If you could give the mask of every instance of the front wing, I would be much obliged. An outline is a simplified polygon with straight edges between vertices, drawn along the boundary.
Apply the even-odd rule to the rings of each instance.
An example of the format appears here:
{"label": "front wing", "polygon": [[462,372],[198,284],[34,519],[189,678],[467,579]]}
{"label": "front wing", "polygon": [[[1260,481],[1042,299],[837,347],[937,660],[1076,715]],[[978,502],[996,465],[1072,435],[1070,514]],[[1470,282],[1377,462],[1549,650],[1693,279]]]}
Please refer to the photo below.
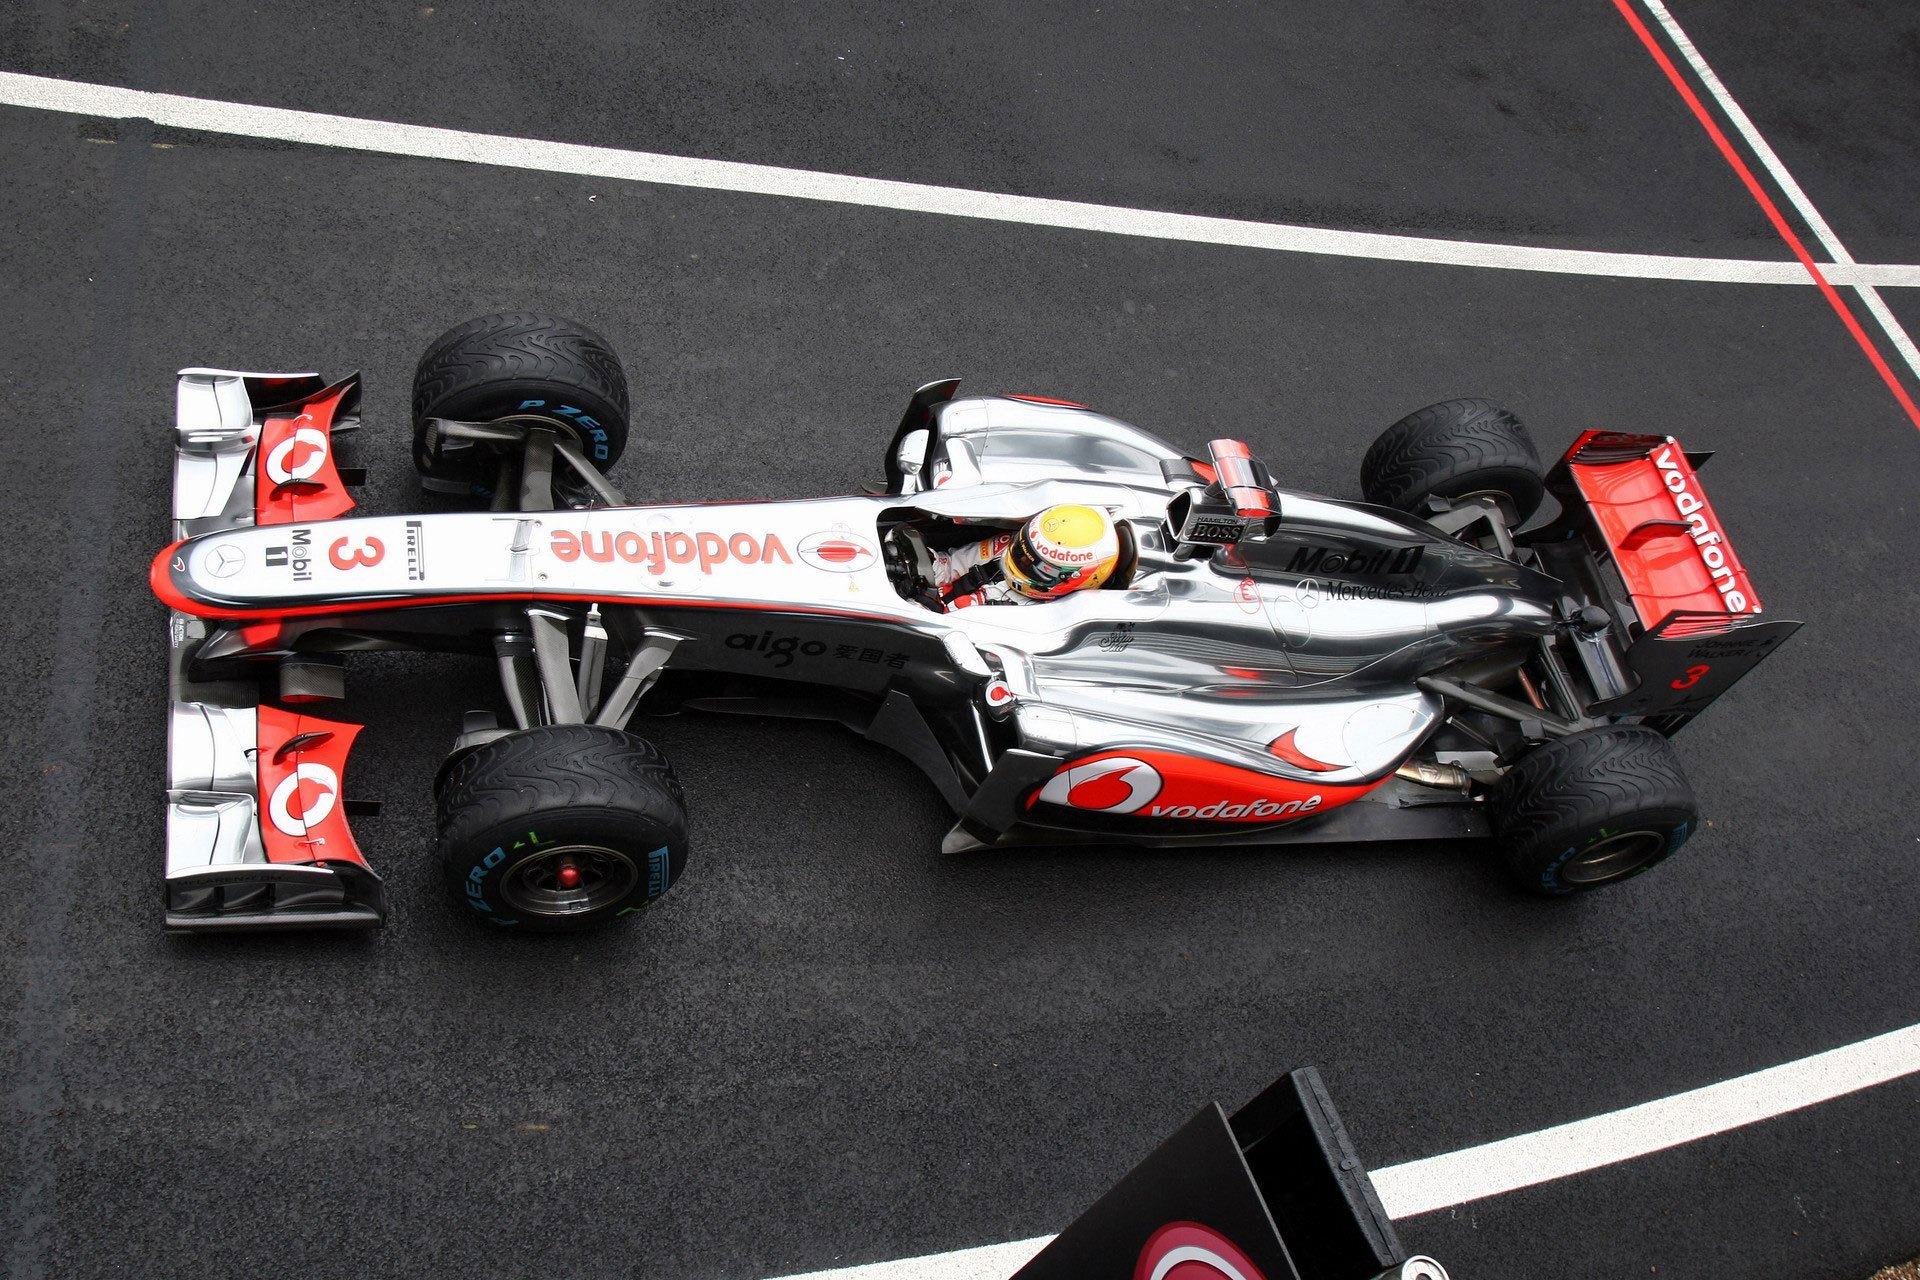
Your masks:
{"label": "front wing", "polygon": [[[191,660],[210,638],[214,624],[175,610],[170,616],[170,695],[167,805],[166,924],[170,930],[191,932],[267,928],[365,928],[379,925],[386,915],[382,887],[348,830],[343,789],[348,751],[360,728],[261,702],[253,682],[195,680]],[[334,456],[334,433],[356,425],[357,378],[329,386],[311,374],[252,374],[206,369],[183,370],[177,387],[172,531],[177,539],[228,529],[333,518],[353,508]],[[281,700],[298,704],[334,694],[323,673],[282,672]],[[278,624],[267,620],[254,625],[272,632]]]}

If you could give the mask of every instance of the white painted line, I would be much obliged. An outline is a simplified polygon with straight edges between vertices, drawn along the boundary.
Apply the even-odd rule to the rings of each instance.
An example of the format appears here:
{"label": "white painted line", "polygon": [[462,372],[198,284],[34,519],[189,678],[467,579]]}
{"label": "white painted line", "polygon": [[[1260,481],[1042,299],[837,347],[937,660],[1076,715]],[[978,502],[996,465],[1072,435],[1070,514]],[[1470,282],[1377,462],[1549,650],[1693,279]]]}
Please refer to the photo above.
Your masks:
{"label": "white painted line", "polygon": [[[1379,260],[1598,276],[1724,283],[1807,285],[1812,282],[1798,263],[1588,251],[1448,240],[1266,223],[1119,207],[496,135],[196,98],[12,73],[0,73],[0,104],[106,118],[145,118],[170,127],[394,155],[451,160],[531,170],[782,197],[1184,242]],[[1846,263],[1827,270],[1833,282],[1920,288],[1920,265]]]}
{"label": "white painted line", "polygon": [[1373,1180],[1390,1217],[1404,1218],[1599,1168],[1764,1120],[1920,1072],[1920,1024],[1764,1070],[1625,1109],[1472,1148],[1375,1171]]}
{"label": "white painted line", "polygon": [[[1482,1145],[1373,1171],[1371,1176],[1387,1214],[1398,1220],[1589,1171],[1752,1124],[1920,1072],[1920,1028],[1918,1024],[1795,1061],[1625,1109]],[[1049,1236],[946,1253],[808,1273],[781,1280],[1004,1280],[1053,1239]]]}
{"label": "white painted line", "polygon": [[[1645,8],[1661,25],[1678,50],[1837,266],[1826,271],[1830,281],[1838,285],[1842,281],[1836,270],[1856,262],[1768,142],[1764,138],[1661,0],[1641,0]],[[1852,282],[1864,304],[1915,376],[1920,378],[1920,351],[1870,283]]]}

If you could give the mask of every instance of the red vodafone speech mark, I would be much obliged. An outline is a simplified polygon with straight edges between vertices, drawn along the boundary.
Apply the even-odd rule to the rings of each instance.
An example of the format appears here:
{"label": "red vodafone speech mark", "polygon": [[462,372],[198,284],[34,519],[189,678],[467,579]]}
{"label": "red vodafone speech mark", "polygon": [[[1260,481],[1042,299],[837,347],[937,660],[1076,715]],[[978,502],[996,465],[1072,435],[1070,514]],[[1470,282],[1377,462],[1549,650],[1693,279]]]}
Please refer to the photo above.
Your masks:
{"label": "red vodafone speech mark", "polygon": [[1194,1222],[1175,1222],[1162,1227],[1150,1237],[1136,1264],[1133,1280],[1265,1280],[1263,1274],[1240,1249],[1218,1232]]}
{"label": "red vodafone speech mark", "polygon": [[1776,230],[1817,285],[1916,428],[1920,428],[1920,411],[1878,350],[1831,283],[1826,278],[1783,215],[1631,5],[1631,0],[1612,0],[1619,11],[1692,112]]}
{"label": "red vodafone speech mark", "polygon": [[1062,769],[1037,793],[1038,800],[1083,810],[1119,814],[1131,814],[1144,807],[1158,795],[1163,785],[1162,775],[1150,764],[1130,756],[1112,756],[1107,758]]}
{"label": "red vodafone speech mark", "polygon": [[338,796],[339,780],[334,770],[322,764],[302,761],[277,786],[269,798],[269,816],[274,826],[284,834],[298,837],[307,835],[310,828],[319,824],[332,812]]}
{"label": "red vodafone speech mark", "polygon": [[268,478],[278,485],[310,480],[318,474],[328,457],[328,436],[326,432],[310,425],[311,419],[303,416],[291,435],[281,440],[268,451],[265,462]]}

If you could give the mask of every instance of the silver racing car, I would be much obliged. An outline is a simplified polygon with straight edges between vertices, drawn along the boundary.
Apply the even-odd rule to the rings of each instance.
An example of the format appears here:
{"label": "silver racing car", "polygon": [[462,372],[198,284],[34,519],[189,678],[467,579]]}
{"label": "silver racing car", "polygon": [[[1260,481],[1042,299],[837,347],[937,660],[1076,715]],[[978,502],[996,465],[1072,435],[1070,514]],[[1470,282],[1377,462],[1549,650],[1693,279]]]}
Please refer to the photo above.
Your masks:
{"label": "silver racing car", "polygon": [[[349,833],[343,788],[356,727],[318,714],[344,693],[346,654],[396,647],[481,655],[498,665],[500,709],[470,713],[438,776],[438,853],[465,908],[493,925],[576,930],[640,911],[680,879],[689,847],[684,799],[667,760],[627,726],[642,705],[834,719],[912,759],[955,813],[946,852],[997,846],[1491,840],[1522,886],[1551,895],[1589,889],[1645,871],[1694,833],[1697,806],[1668,739],[1796,628],[1763,606],[1697,478],[1702,461],[1668,436],[1587,431],[1549,468],[1515,417],[1482,399],[1434,404],[1391,426],[1365,455],[1359,503],[1282,490],[1243,442],[1216,440],[1195,454],[1077,404],[1029,396],[956,397],[956,380],[920,387],[886,446],[874,491],[808,500],[629,505],[606,478],[628,443],[628,391],[619,360],[598,335],[568,320],[508,313],[460,324],[428,348],[415,377],[414,458],[427,488],[466,497],[472,510],[356,517],[336,448],[358,421],[358,380],[192,368],[178,376],[173,542],[153,560],[152,588],[172,610],[166,924],[175,930],[374,926],[385,916],[381,885]],[[1100,588],[1027,604],[948,609],[932,586],[936,561],[1063,503],[1105,511],[1119,533],[1119,563]]]}

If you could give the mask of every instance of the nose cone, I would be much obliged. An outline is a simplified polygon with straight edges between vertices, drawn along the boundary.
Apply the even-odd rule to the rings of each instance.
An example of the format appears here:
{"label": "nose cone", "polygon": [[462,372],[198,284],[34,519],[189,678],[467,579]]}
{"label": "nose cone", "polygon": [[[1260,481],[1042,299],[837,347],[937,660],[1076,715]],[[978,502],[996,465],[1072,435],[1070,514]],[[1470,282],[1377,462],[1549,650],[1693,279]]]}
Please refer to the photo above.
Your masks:
{"label": "nose cone", "polygon": [[185,544],[183,539],[165,547],[154,558],[149,569],[149,585],[156,597],[173,609],[185,612],[197,612],[197,606],[181,590],[176,581],[185,578],[186,566],[183,551]]}

